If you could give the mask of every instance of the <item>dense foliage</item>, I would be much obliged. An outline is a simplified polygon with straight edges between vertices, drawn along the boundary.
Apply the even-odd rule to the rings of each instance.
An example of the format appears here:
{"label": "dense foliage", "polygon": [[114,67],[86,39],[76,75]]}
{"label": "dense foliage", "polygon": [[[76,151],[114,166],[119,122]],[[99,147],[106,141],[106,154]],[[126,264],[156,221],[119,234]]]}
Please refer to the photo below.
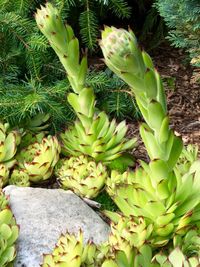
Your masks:
{"label": "dense foliage", "polygon": [[[7,120],[13,126],[28,127],[27,122],[40,113],[48,115],[51,123],[49,130],[54,132],[62,128],[68,122],[74,118],[74,114],[66,100],[66,96],[71,89],[69,83],[64,80],[66,75],[64,68],[60,66],[59,61],[53,52],[48,42],[39,31],[33,16],[38,6],[45,1],[41,0],[12,1],[4,0],[0,4],[0,99],[1,110],[0,115],[1,120]],[[121,18],[130,16],[130,9],[124,0],[115,0],[111,2],[101,1],[97,1],[95,6],[91,1],[81,1],[81,6],[78,1],[54,1],[59,8],[63,18],[73,22],[76,26],[80,16],[80,27],[76,28],[77,32],[80,31],[88,47],[92,50],[96,45],[98,21],[97,16],[104,16],[109,9],[116,15]],[[98,72],[89,71],[87,78],[87,85],[93,87],[97,96],[97,106],[114,116],[121,119],[138,115],[136,106],[133,99],[129,93],[129,88],[121,81],[107,72],[102,71]],[[78,17],[75,15],[78,10]],[[97,14],[101,10],[101,14]]]}
{"label": "dense foliage", "polygon": [[55,3],[60,10],[62,15],[63,19],[67,20],[69,24],[73,26],[77,31],[77,21],[78,23],[78,27],[80,34],[81,39],[83,43],[90,51],[94,51],[97,46],[97,39],[99,35],[99,21],[108,16],[109,13],[111,13],[115,16],[120,19],[126,18],[130,18],[131,14],[131,9],[128,5],[126,0],[94,0],[96,1],[86,0],[54,0]]}
{"label": "dense foliage", "polygon": [[[20,1],[10,0],[12,1],[4,0],[0,2],[0,21],[1,25],[0,30],[0,79],[9,83],[32,78],[37,80],[37,82],[54,80],[62,78],[66,75],[63,70],[59,65],[58,61],[45,38],[39,32],[34,20],[34,14],[39,5],[46,2],[43,0],[33,0]],[[79,20],[79,27],[75,29],[79,32],[79,30],[85,45],[92,51],[97,46],[97,37],[99,33],[98,26],[98,21],[100,17],[104,17],[106,13],[110,11],[120,18],[130,17],[130,9],[125,0],[121,0],[103,1],[99,0],[94,2],[87,0],[82,1],[60,0],[54,0],[59,9],[63,18],[76,27]]]}
{"label": "dense foliage", "polygon": [[52,56],[49,50],[49,44],[39,32],[35,24],[33,17],[34,12],[41,1],[33,0],[35,1],[12,1],[4,0],[0,2],[0,21],[1,25],[0,30],[0,68],[1,80],[5,83],[15,83],[20,80],[31,79],[29,78],[37,79],[37,81],[41,81],[47,73],[49,66],[47,66],[51,61],[52,66],[56,66]]}
{"label": "dense foliage", "polygon": [[[36,119],[39,125],[43,123],[41,119],[37,119],[37,115],[41,113],[48,116],[48,130],[53,133],[57,132],[71,122],[75,117],[74,112],[67,101],[67,94],[71,91],[71,87],[68,81],[66,80],[61,80],[51,84],[41,84],[34,80],[31,80],[20,84],[0,83],[0,116],[1,120],[8,121],[12,127],[22,127],[26,129],[31,129],[30,120]],[[97,108],[104,110],[112,117],[114,117],[119,120],[135,118],[139,118],[140,114],[134,99],[130,92],[130,88],[120,79],[107,70],[108,71],[91,71],[87,74],[86,81],[87,86],[94,88],[97,100]]]}
{"label": "dense foliage", "polygon": [[160,14],[164,19],[166,23],[169,28],[168,38],[172,43],[176,47],[184,48],[189,52],[192,65],[200,66],[200,24],[200,4],[199,0],[182,0],[178,1],[168,0],[157,0],[155,5],[157,8]]}

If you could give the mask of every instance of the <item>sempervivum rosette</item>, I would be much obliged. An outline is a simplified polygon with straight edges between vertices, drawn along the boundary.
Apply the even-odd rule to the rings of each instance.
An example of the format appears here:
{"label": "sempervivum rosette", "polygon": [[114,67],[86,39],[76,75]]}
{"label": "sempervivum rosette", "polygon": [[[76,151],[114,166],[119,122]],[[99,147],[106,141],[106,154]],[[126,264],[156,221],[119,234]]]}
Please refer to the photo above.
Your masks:
{"label": "sempervivum rosette", "polygon": [[98,248],[93,242],[89,241],[84,246],[82,231],[81,233],[81,229],[77,234],[76,236],[73,234],[67,233],[64,235],[62,234],[59,239],[52,253],[44,255],[43,263],[42,263],[41,267],[56,267],[60,266],[67,267],[99,267],[101,266],[96,264],[96,259],[98,255],[99,251]]}
{"label": "sempervivum rosette", "polygon": [[63,189],[70,189],[80,196],[89,198],[93,198],[97,195],[104,185],[107,175],[106,168],[101,162],[97,163],[94,161],[89,159],[85,156],[81,155],[83,156],[69,158],[60,160],[60,161],[56,169],[56,175],[60,178],[58,178],[61,185]]}
{"label": "sempervivum rosette", "polygon": [[26,187],[30,186],[30,182],[28,173],[25,170],[21,169],[14,169],[10,177],[9,182],[10,185],[14,185],[19,186]]}
{"label": "sempervivum rosette", "polygon": [[47,136],[49,137],[43,138],[39,143],[39,141],[29,145],[27,148],[22,149],[18,155],[17,156],[18,163],[20,168],[26,171],[26,172],[29,176],[29,180],[33,182],[37,182],[42,181],[47,179],[52,175],[54,166],[55,166],[59,158],[60,148],[59,142],[58,141],[56,137],[52,136]]}

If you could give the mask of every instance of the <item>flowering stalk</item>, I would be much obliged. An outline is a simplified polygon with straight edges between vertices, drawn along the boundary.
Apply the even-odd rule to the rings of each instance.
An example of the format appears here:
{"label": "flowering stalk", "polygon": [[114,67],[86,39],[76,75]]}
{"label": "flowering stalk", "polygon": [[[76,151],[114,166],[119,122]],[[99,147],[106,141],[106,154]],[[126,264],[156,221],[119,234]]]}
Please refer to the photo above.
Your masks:
{"label": "flowering stalk", "polygon": [[150,56],[139,48],[135,35],[131,30],[127,31],[123,29],[117,29],[114,27],[106,27],[102,33],[102,39],[100,43],[107,66],[128,84],[135,95],[137,103],[146,122],[146,124],[142,124],[140,128],[140,132],[151,160],[160,159],[168,164],[169,171],[173,169],[182,150],[182,142],[180,138],[176,137],[169,127],[169,120],[167,116],[166,100],[162,83],[160,76],[154,66]]}
{"label": "flowering stalk", "polygon": [[40,10],[38,9],[35,17],[38,26],[41,31],[46,37],[49,41],[51,46],[54,50],[58,56],[66,71],[71,85],[74,91],[78,94],[85,86],[85,81],[87,70],[87,57],[84,55],[80,63],[79,43],[77,38],[75,38],[74,33],[72,29],[69,25],[65,25],[62,21],[61,17],[57,8],[54,7],[48,2],[44,8],[42,5]]}

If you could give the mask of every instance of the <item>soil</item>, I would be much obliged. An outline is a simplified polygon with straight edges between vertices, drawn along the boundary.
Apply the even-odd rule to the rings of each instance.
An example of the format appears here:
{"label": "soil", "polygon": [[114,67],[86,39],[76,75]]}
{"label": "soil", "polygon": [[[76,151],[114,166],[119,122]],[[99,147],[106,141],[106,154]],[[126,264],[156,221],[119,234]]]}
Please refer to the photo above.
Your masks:
{"label": "soil", "polygon": [[[185,53],[181,50],[172,48],[167,44],[157,49],[153,55],[154,62],[163,79],[167,97],[168,111],[170,119],[171,128],[175,130],[176,134],[181,136],[185,145],[190,144],[189,143],[198,145],[200,151],[200,82],[197,81],[200,76],[200,69],[193,69],[190,65],[185,63],[184,61],[186,57]],[[136,159],[141,159],[148,160],[147,154],[140,138],[139,137],[138,146],[134,152]],[[139,126],[140,122],[137,122],[129,124],[129,135],[134,136],[139,136]]]}

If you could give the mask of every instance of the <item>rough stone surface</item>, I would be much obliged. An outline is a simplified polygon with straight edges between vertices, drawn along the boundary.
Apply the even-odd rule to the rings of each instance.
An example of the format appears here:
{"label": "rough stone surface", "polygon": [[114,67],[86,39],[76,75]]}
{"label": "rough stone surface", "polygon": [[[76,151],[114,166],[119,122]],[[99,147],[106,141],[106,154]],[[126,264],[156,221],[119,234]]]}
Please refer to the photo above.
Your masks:
{"label": "rough stone surface", "polygon": [[61,233],[65,233],[66,230],[72,233],[76,233],[81,228],[84,233],[84,237],[85,241],[92,238],[95,243],[99,243],[107,239],[109,232],[109,227],[89,206],[76,195],[69,191],[54,189],[28,188],[22,188],[14,186],[9,186],[4,189],[6,195],[10,195],[10,204],[18,224],[20,227],[20,234],[17,245],[18,254],[14,267],[39,267],[42,261],[42,255],[51,252]]}

